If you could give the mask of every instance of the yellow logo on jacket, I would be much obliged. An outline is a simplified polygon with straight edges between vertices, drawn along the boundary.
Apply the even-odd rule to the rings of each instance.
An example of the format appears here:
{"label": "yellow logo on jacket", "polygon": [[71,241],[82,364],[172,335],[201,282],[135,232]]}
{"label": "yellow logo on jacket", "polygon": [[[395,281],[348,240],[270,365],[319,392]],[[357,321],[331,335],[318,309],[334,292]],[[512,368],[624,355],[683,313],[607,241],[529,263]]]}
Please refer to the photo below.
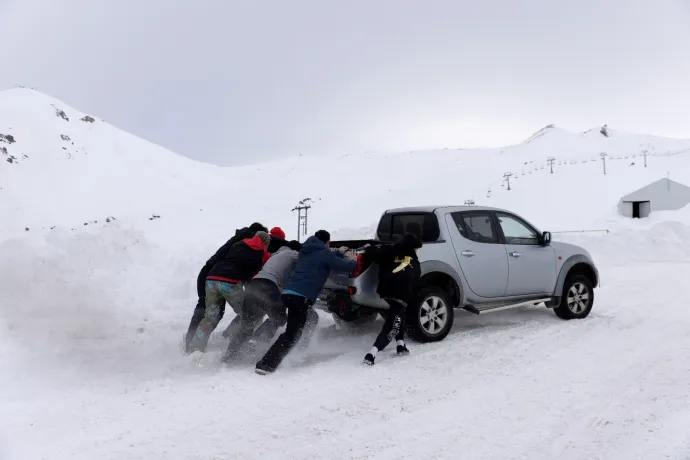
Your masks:
{"label": "yellow logo on jacket", "polygon": [[411,256],[407,256],[401,259],[400,257],[394,259],[394,263],[399,263],[399,265],[391,272],[396,273],[397,273],[403,270],[408,266],[412,266],[411,262],[412,260]]}

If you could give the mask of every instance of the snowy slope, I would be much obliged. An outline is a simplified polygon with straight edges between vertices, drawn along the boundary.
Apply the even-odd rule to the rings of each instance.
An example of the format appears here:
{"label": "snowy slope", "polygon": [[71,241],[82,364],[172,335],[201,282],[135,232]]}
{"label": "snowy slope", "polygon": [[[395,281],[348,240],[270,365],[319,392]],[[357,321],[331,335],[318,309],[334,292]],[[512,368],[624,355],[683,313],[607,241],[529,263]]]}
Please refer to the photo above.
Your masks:
{"label": "snowy slope", "polygon": [[[16,235],[25,229],[74,228],[112,216],[148,231],[161,222],[148,220],[154,214],[167,221],[165,228],[178,225],[222,239],[228,230],[259,219],[292,231],[296,218],[291,210],[301,198],[310,197],[314,202],[310,214],[310,228],[358,228],[373,225],[385,208],[421,204],[461,204],[471,198],[478,204],[514,207],[520,212],[529,209],[528,217],[538,226],[556,229],[586,229],[608,213],[622,195],[671,172],[671,178],[690,183],[690,141],[621,133],[609,128],[605,137],[598,128],[578,135],[550,125],[521,144],[500,149],[420,151],[395,154],[362,154],[328,158],[298,157],[271,163],[233,168],[221,168],[189,160],[115,128],[94,116],[94,123],[82,121],[86,115],[58,101],[34,91],[20,88],[0,92],[0,134],[13,135],[14,143],[0,142],[8,153],[0,163],[0,213],[7,218],[0,220],[0,235]],[[583,189],[596,192],[597,200],[588,203],[588,216],[569,214],[562,203],[580,200]],[[563,190],[558,200],[544,198],[557,182]],[[599,152],[608,152],[607,173],[604,177]],[[548,177],[547,158],[555,157],[554,176]],[[511,172],[511,192],[505,191],[504,174]],[[649,152],[647,169],[640,155],[644,148]]]}
{"label": "snowy slope", "polygon": [[[80,120],[87,115],[40,93],[18,88],[0,94],[0,146],[8,149],[0,168],[0,406],[8,416],[0,417],[0,460],[66,459],[408,459],[687,459],[690,452],[690,335],[690,311],[685,304],[684,280],[690,276],[690,209],[652,214],[649,219],[625,220],[614,212],[619,197],[670,173],[671,178],[690,185],[690,141],[657,138],[596,128],[582,134],[548,126],[521,144],[492,150],[451,150],[354,155],[332,158],[296,158],[240,168],[221,168],[188,160],[112,127],[94,115],[94,123]],[[289,209],[307,195],[315,201],[310,213],[310,232],[324,226],[339,237],[371,235],[378,216],[387,207],[422,204],[461,204],[466,200],[513,209],[545,229],[557,231],[607,228],[609,233],[555,234],[556,238],[576,242],[590,249],[603,278],[589,319],[565,323],[541,308],[474,316],[458,311],[453,332],[441,344],[411,344],[411,356],[399,359],[384,351],[373,369],[358,366],[381,324],[354,335],[330,336],[326,327],[333,321],[322,313],[319,333],[305,353],[291,356],[277,374],[263,378],[252,373],[252,362],[229,369],[217,364],[225,340],[213,336],[210,351],[200,363],[180,354],[178,344],[195,304],[195,279],[201,264],[236,227],[261,219],[267,226],[280,225],[294,238],[295,218]],[[606,176],[598,153],[608,152]],[[502,179],[505,172],[513,172],[509,191]],[[233,315],[230,310],[218,329],[222,330]],[[640,151],[649,151],[646,169]],[[546,162],[555,157],[553,175]]]}

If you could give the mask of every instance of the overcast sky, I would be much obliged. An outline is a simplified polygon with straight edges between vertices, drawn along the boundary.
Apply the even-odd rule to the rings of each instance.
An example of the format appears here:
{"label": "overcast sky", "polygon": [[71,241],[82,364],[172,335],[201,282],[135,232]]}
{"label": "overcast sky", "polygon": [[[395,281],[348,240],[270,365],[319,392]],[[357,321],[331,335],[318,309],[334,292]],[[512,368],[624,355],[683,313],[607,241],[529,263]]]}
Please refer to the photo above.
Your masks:
{"label": "overcast sky", "polygon": [[288,155],[452,147],[497,146],[521,141],[549,122],[576,132],[606,123],[615,129],[690,138],[690,0],[414,0],[270,0],[0,0],[0,90],[22,85],[33,87],[149,140],[196,159],[226,165],[264,161]]}

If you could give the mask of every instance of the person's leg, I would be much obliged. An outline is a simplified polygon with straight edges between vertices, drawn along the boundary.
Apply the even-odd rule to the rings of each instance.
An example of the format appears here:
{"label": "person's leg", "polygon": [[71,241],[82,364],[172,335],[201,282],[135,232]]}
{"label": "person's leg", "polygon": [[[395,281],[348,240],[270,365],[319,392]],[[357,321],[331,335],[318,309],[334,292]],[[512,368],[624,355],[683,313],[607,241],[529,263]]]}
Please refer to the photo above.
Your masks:
{"label": "person's leg", "polygon": [[251,337],[250,341],[261,343],[268,343],[279,329],[287,323],[287,313],[286,308],[282,301],[279,289],[273,282],[267,281],[264,292],[266,301],[263,306],[268,318],[259,326]]}
{"label": "person's leg", "polygon": [[314,333],[318,324],[319,317],[317,312],[311,306],[307,312],[307,317],[305,325],[302,336],[299,343],[299,348],[303,350],[307,348]]}
{"label": "person's leg", "polygon": [[261,321],[264,315],[262,304],[262,297],[261,286],[255,282],[251,281],[245,285],[243,303],[241,311],[233,320],[237,325],[233,333],[221,362],[227,362],[235,359],[238,355],[240,349],[253,333],[257,326]]}
{"label": "person's leg", "polygon": [[235,284],[231,283],[226,283],[228,287],[223,293],[226,300],[236,314],[221,335],[225,338],[232,338],[239,328],[240,324],[240,320],[239,316],[242,311],[245,294],[245,289],[249,283],[239,283]]}
{"label": "person's leg", "polygon": [[400,334],[403,327],[402,313],[404,310],[404,306],[400,303],[391,299],[386,299],[390,307],[388,315],[380,332],[376,339],[372,348],[365,356],[364,361],[367,364],[373,364],[377,353],[382,350],[395,338]]}
{"label": "person's leg", "polygon": [[238,327],[231,339],[225,352],[221,360],[224,364],[230,362],[238,358],[243,345],[244,345],[251,336],[257,326],[261,321],[263,317],[263,313],[258,313],[255,311],[244,311],[237,317],[239,318]]}
{"label": "person's leg", "polygon": [[201,270],[197,278],[197,290],[198,300],[193,313],[185,339],[185,346],[188,351],[189,349],[189,344],[196,331],[199,324],[203,318],[205,313],[205,286],[206,278],[211,268],[204,266]]}
{"label": "person's leg", "polygon": [[206,306],[204,318],[200,322],[195,334],[190,343],[190,350],[194,351],[198,350],[205,351],[210,335],[217,326],[224,314],[226,298],[229,291],[234,288],[232,284],[218,281],[207,280],[206,285]]}
{"label": "person's leg", "polygon": [[406,355],[410,353],[404,341],[405,333],[406,310],[407,306],[405,305],[401,305],[402,307],[399,312],[400,320],[401,318],[400,326],[398,332],[395,337],[397,348],[396,346],[396,351],[398,355]]}
{"label": "person's leg", "polygon": [[283,300],[288,312],[286,329],[256,365],[256,371],[263,374],[274,372],[286,356],[299,340],[305,325],[310,307],[307,299],[300,296],[290,295],[284,295]]}

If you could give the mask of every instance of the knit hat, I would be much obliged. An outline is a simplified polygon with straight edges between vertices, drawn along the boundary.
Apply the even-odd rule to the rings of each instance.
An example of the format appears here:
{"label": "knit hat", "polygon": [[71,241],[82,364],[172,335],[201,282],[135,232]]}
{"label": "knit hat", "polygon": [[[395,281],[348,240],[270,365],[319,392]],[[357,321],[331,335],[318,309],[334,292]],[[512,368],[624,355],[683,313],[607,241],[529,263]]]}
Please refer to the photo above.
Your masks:
{"label": "knit hat", "polygon": [[285,239],[285,234],[283,230],[279,227],[275,227],[270,230],[270,235],[273,237],[282,238],[280,239]]}
{"label": "knit hat", "polygon": [[259,237],[262,243],[266,248],[270,243],[271,239],[271,236],[267,233],[262,231],[258,231],[257,233],[256,231],[255,237]]}

